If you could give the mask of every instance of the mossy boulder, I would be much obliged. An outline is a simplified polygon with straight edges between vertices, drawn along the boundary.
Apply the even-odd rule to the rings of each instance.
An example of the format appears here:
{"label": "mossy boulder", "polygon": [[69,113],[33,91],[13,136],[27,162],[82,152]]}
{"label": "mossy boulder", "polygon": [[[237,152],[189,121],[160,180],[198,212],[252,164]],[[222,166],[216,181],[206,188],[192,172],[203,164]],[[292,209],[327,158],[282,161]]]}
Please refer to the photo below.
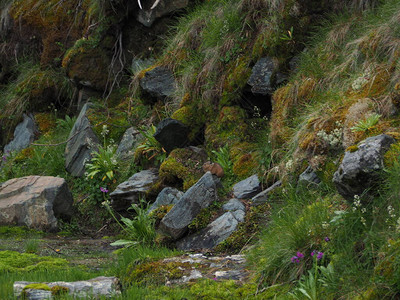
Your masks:
{"label": "mossy boulder", "polygon": [[245,141],[251,137],[249,131],[249,127],[245,121],[247,118],[246,112],[241,108],[237,106],[226,106],[221,109],[217,118],[206,126],[205,134],[205,138],[207,146],[213,149],[216,149],[223,146]]}
{"label": "mossy boulder", "polygon": [[207,158],[205,151],[199,148],[193,147],[186,148],[182,148],[176,149],[172,151],[167,159],[161,164],[159,174],[161,180],[166,184],[171,184],[181,188],[186,191],[188,189],[197,182],[204,173],[202,167]]}

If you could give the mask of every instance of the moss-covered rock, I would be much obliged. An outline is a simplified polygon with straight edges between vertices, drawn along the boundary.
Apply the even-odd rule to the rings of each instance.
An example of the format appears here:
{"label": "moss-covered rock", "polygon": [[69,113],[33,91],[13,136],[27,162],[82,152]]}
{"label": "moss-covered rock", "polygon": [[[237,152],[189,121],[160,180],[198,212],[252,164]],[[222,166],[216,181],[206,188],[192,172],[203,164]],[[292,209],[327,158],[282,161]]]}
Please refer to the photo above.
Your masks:
{"label": "moss-covered rock", "polygon": [[161,164],[159,174],[160,178],[164,183],[176,185],[179,189],[181,188],[186,191],[188,189],[198,181],[203,174],[202,166],[207,159],[207,157],[203,149],[196,148],[182,148],[176,149],[172,151],[167,159]]}

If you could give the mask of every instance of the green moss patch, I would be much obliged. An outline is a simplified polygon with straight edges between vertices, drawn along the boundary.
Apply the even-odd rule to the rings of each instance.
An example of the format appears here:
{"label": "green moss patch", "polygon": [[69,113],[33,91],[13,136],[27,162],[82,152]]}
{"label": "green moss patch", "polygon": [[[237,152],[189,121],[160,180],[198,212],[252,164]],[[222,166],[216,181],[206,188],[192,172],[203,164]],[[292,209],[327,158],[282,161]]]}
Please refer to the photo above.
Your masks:
{"label": "green moss patch", "polygon": [[68,265],[68,261],[64,259],[46,256],[42,257],[34,254],[22,253],[17,252],[13,251],[0,251],[0,271],[5,272],[29,272],[38,270],[65,269]]}

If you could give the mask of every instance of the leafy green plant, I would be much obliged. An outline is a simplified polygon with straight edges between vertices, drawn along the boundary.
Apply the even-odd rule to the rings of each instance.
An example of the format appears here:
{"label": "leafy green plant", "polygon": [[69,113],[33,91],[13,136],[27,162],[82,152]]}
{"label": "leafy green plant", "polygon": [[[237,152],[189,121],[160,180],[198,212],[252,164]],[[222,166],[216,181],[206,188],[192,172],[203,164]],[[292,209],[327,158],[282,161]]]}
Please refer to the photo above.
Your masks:
{"label": "leafy green plant", "polygon": [[25,241],[25,245],[24,245],[26,254],[27,253],[38,253],[39,247],[39,240],[35,239],[29,239]]}
{"label": "leafy green plant", "polygon": [[122,216],[120,220],[118,219],[107,201],[103,203],[111,215],[116,221],[123,230],[127,238],[118,240],[111,244],[113,246],[124,246],[128,247],[139,244],[146,245],[152,245],[156,236],[155,226],[155,221],[147,212],[147,207],[143,208],[142,206],[145,201],[141,200],[141,206],[134,204],[129,208],[135,211],[136,215],[131,219]]}
{"label": "leafy green plant", "polygon": [[113,145],[109,145],[106,147],[99,146],[98,151],[92,151],[92,157],[90,163],[86,163],[86,167],[88,172],[87,177],[93,179],[96,175],[97,177],[100,175],[102,181],[105,181],[107,178],[111,183],[115,178],[116,173],[117,175],[119,163],[118,158],[116,154],[116,147]]}
{"label": "leafy green plant", "polygon": [[382,115],[374,113],[372,114],[363,120],[360,120],[355,126],[351,127],[352,132],[367,132],[371,130],[378,122],[381,116]]}
{"label": "leafy green plant", "polygon": [[167,154],[165,150],[159,142],[155,139],[154,135],[156,131],[156,127],[152,124],[146,131],[143,127],[140,131],[144,138],[144,142],[140,145],[137,147],[137,151],[142,155],[146,157],[149,161],[154,159],[157,163],[162,163],[166,158]]}
{"label": "leafy green plant", "polygon": [[235,176],[233,172],[233,163],[230,156],[229,148],[228,144],[223,147],[219,147],[218,151],[213,150],[212,153],[214,155],[216,163],[220,164],[224,171],[224,181],[225,181],[229,182],[233,180],[234,176]]}
{"label": "leafy green plant", "polygon": [[57,121],[56,122],[58,127],[66,130],[70,132],[76,121],[77,117],[73,116],[74,117],[71,117],[67,115],[66,114],[64,119],[57,119]]}

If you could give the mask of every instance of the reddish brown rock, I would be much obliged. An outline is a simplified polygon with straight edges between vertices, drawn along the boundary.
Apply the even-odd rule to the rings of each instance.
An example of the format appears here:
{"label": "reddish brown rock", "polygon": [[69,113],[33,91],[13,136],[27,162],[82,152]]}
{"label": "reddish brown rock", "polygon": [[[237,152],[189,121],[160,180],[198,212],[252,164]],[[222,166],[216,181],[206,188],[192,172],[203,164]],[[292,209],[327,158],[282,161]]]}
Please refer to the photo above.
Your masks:
{"label": "reddish brown rock", "polygon": [[26,176],[28,177],[17,178],[6,181],[0,185],[0,224],[7,225],[23,225],[36,229],[53,231],[57,229],[57,217],[68,217],[72,215],[72,207],[73,199],[66,182],[63,178],[47,176]]}

